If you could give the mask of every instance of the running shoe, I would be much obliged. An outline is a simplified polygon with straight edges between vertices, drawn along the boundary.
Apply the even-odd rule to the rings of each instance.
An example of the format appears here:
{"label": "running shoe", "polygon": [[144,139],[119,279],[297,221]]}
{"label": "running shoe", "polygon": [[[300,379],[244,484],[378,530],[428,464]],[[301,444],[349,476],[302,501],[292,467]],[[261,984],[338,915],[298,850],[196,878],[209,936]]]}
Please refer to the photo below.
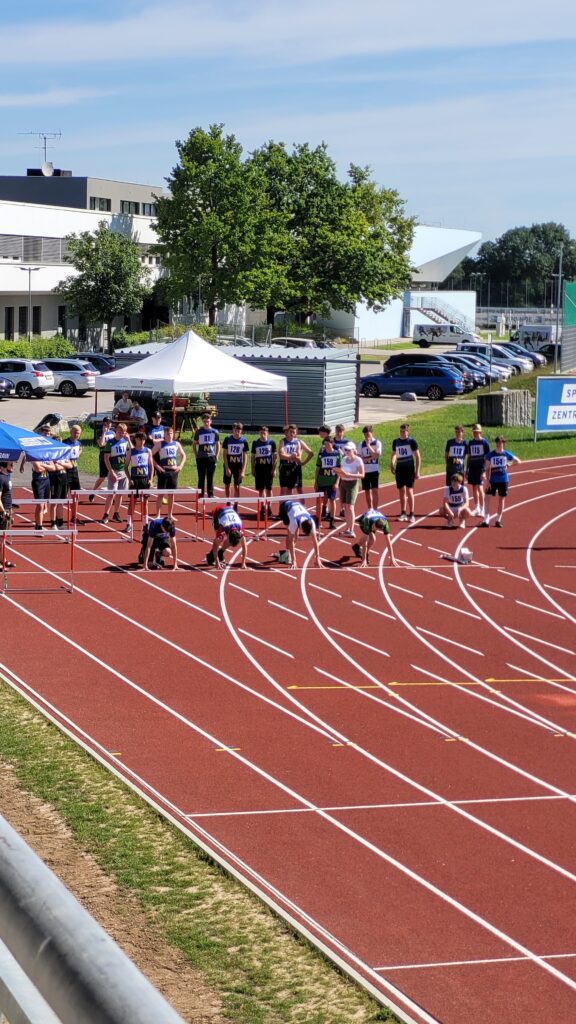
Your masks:
{"label": "running shoe", "polygon": [[114,512],[112,516],[112,521],[117,523],[121,523],[123,521],[122,520],[118,512]]}
{"label": "running shoe", "polygon": [[414,514],[412,512],[408,517],[408,522],[410,523],[414,523],[416,522],[416,518]]}
{"label": "running shoe", "polygon": [[218,559],[220,563],[221,564],[225,564],[225,559],[224,552],[221,548],[218,551]]}
{"label": "running shoe", "polygon": [[121,531],[122,533],[131,535],[133,531],[132,526],[131,524],[127,524],[125,528]]}
{"label": "running shoe", "polygon": [[489,522],[487,519],[483,519],[485,520],[481,523],[479,525],[480,528],[488,528],[489,526]]}
{"label": "running shoe", "polygon": [[93,503],[95,499],[95,495],[94,494],[90,494],[88,499],[90,503]]}
{"label": "running shoe", "polygon": [[215,563],[215,557],[212,551],[208,551],[206,555],[206,562],[209,566],[213,566]]}
{"label": "running shoe", "polygon": [[330,531],[336,529],[336,524],[334,518],[329,518],[328,523]]}
{"label": "running shoe", "polygon": [[361,556],[361,549],[359,544],[357,543],[356,543],[352,545],[352,549],[356,557],[360,558]]}
{"label": "running shoe", "polygon": [[495,527],[499,528],[503,528],[503,525],[501,521],[497,519],[494,524]]}
{"label": "running shoe", "polygon": [[462,519],[459,524],[459,528],[462,529],[466,528],[465,527],[465,521]]}
{"label": "running shoe", "polygon": [[342,532],[342,536],[347,537],[353,537],[355,536],[354,531],[350,530],[345,530]]}
{"label": "running shoe", "polygon": [[106,513],[104,513],[103,517],[102,515],[101,523],[103,524],[107,524],[109,521],[109,515]]}
{"label": "running shoe", "polygon": [[398,521],[401,522],[407,521],[407,515],[403,510],[398,517]]}

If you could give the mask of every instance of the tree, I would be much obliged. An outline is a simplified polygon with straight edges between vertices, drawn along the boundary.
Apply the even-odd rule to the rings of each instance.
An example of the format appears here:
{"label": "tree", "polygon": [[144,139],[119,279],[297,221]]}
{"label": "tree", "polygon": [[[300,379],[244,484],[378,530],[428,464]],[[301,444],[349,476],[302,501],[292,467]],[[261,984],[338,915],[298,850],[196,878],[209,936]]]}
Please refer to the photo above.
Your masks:
{"label": "tree", "polygon": [[347,182],[341,182],[325,145],[312,149],[306,145],[295,146],[290,154],[282,143],[269,142],[243,161],[242,148],[233,136],[223,136],[223,125],[212,125],[207,132],[196,127],[184,143],[177,143],[180,162],[168,180],[171,195],[157,200],[158,250],[168,274],[163,285],[172,301],[201,292],[208,306],[211,325],[218,307],[234,302],[245,302],[253,308],[267,308],[270,323],[277,308],[305,316],[315,313],[327,314],[330,307],[352,311],[360,298],[377,311],[411,282],[409,253],[414,223],[403,215],[403,204],[396,192],[379,188],[370,179],[368,168],[350,167]]}
{"label": "tree", "polygon": [[148,270],[141,266],[138,247],[130,238],[109,229],[106,222],[102,221],[95,232],[84,232],[66,237],[68,252],[66,259],[79,273],[61,280],[54,290],[64,301],[71,314],[81,316],[89,323],[102,323],[106,329],[107,351],[112,352],[112,323],[116,316],[126,316],[139,313],[148,287]]}
{"label": "tree", "polygon": [[262,266],[261,243],[268,219],[267,201],[262,179],[253,164],[242,161],[242,148],[233,135],[223,136],[223,125],[214,124],[207,132],[198,127],[191,131],[186,141],[176,143],[180,161],[167,181],[171,196],[157,198],[157,219],[158,251],[167,274],[163,281],[164,292],[172,302],[200,293],[209,311],[209,323],[214,324],[217,309],[227,304],[244,301],[252,278]]}

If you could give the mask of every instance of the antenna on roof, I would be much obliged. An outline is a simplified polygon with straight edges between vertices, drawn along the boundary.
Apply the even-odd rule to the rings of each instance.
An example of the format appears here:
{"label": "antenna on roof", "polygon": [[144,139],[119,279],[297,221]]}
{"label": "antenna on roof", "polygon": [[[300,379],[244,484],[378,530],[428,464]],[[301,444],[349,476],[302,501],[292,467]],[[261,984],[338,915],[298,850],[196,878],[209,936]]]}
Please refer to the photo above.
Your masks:
{"label": "antenna on roof", "polygon": [[50,139],[59,140],[62,136],[61,131],[55,132],[37,132],[32,131],[28,132],[18,133],[23,134],[33,135],[37,137],[41,140],[41,146],[35,147],[43,150],[44,159],[42,171],[46,174],[51,174],[53,171],[44,171],[44,167],[50,166],[47,156],[48,140]]}

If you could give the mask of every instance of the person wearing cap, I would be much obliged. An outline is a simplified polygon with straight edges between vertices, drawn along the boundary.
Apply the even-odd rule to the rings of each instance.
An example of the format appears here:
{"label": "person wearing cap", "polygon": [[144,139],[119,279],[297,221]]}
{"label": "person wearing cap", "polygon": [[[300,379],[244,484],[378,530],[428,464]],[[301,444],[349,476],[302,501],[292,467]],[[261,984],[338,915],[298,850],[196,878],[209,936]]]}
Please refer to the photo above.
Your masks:
{"label": "person wearing cap", "polygon": [[315,565],[320,568],[321,564],[319,545],[314,519],[306,507],[296,499],[287,499],[280,504],[279,517],[286,527],[286,552],[280,551],[278,557],[281,562],[297,568],[297,556],[295,542],[300,531],[304,537],[311,537],[315,553]]}
{"label": "person wearing cap", "polygon": [[501,435],[496,437],[494,450],[490,451],[485,461],[486,475],[485,500],[485,515],[480,527],[489,527],[491,498],[498,493],[498,510],[494,526],[501,529],[505,501],[508,491],[509,476],[508,469],[509,464],[520,464],[521,460],[511,452],[505,448],[505,438]]}
{"label": "person wearing cap", "polygon": [[447,520],[446,527],[452,529],[457,527],[461,528],[465,528],[467,519],[471,516],[469,504],[469,493],[468,488],[464,486],[462,473],[454,473],[451,477],[450,484],[445,488],[444,497],[442,508],[442,514]]}
{"label": "person wearing cap", "polygon": [[[94,490],[98,490],[106,479],[108,475],[108,471],[105,460],[105,456],[106,450],[114,438],[115,434],[111,416],[104,416],[101,428],[97,435],[96,444],[99,450],[99,475],[94,485]],[[94,500],[94,494],[90,494],[88,499],[91,504]]]}
{"label": "person wearing cap", "polygon": [[477,422],[472,428],[472,438],[468,443],[468,449],[466,469],[466,480],[472,491],[474,501],[473,516],[484,517],[484,494],[483,483],[485,479],[485,463],[490,451],[490,446],[488,442],[482,435],[482,426]]}
{"label": "person wearing cap", "polygon": [[155,410],[152,414],[150,423],[148,423],[146,430],[147,436],[150,443],[150,447],[153,448],[156,443],[163,440],[164,436],[164,427],[162,423],[162,415],[160,410]]}
{"label": "person wearing cap", "polygon": [[379,460],[382,453],[382,446],[380,440],[374,436],[371,424],[362,428],[363,438],[358,447],[358,453],[364,463],[365,472],[361,485],[365,497],[367,509],[378,509],[379,479]]}
{"label": "person wearing cap", "polygon": [[279,449],[279,482],[281,495],[287,495],[295,492],[302,493],[302,468],[312,458],[314,453],[308,445],[297,437],[298,427],[294,424],[289,424],[284,427],[284,437],[280,440]]}
{"label": "person wearing cap", "polygon": [[398,519],[402,522],[407,520],[411,523],[415,522],[414,482],[419,478],[421,465],[421,456],[418,444],[410,434],[410,424],[406,422],[400,425],[400,436],[393,440],[391,453],[390,468],[395,478],[400,504],[400,513]]}
{"label": "person wearing cap", "polygon": [[390,526],[386,516],[377,509],[369,509],[360,516],[357,524],[361,530],[360,542],[352,544],[352,549],[355,555],[361,559],[361,567],[369,567],[369,553],[375,542],[376,531],[382,531],[388,551],[391,565],[397,567],[397,562],[394,555],[390,534]]}
{"label": "person wearing cap", "polygon": [[339,497],[343,509],[345,521],[345,528],[342,532],[343,536],[354,537],[354,510],[359,488],[360,481],[364,478],[365,473],[364,462],[357,454],[356,445],[349,441],[344,445],[342,462],[335,470],[339,480]]}

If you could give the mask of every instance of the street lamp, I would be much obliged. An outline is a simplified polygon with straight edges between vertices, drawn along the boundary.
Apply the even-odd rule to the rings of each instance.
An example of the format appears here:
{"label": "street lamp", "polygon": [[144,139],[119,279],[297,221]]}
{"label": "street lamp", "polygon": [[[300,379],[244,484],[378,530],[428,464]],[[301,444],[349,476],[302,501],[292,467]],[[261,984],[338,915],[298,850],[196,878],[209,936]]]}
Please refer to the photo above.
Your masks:
{"label": "street lamp", "polygon": [[30,343],[32,335],[32,302],[31,279],[31,275],[32,273],[41,269],[40,267],[29,267],[19,266],[22,271],[28,272],[28,322],[27,339]]}

